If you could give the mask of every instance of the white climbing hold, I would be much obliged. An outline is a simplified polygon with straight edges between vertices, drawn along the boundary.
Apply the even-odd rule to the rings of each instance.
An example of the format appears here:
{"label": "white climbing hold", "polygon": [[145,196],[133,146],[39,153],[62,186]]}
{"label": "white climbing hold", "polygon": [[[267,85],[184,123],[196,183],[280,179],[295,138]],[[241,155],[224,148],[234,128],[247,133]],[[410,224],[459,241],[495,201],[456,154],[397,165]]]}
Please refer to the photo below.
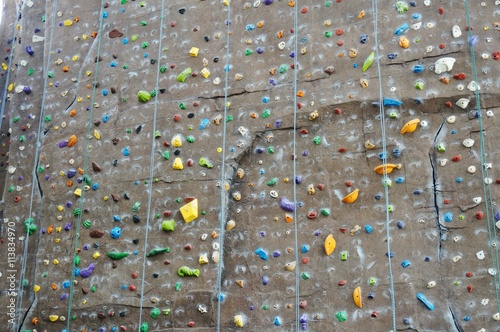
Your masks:
{"label": "white climbing hold", "polygon": [[429,281],[427,285],[427,288],[430,288],[428,289],[432,288],[436,286],[436,282],[434,281]]}
{"label": "white climbing hold", "polygon": [[457,90],[462,91],[463,91],[465,87],[464,86],[463,84],[459,84],[456,86]]}
{"label": "white climbing hold", "polygon": [[433,46],[430,45],[426,47],[426,52],[429,53],[433,51]]}
{"label": "white climbing hold", "polygon": [[12,166],[8,166],[8,173],[11,174],[12,174],[16,171],[16,167]]}
{"label": "white climbing hold", "polygon": [[456,117],[452,115],[452,116],[447,117],[447,122],[451,124],[452,124],[456,121]]}
{"label": "white climbing hold", "polygon": [[480,204],[482,200],[482,197],[478,196],[479,197],[475,197],[471,200],[476,204]]}
{"label": "white climbing hold", "polygon": [[487,177],[485,178],[484,179],[484,183],[488,185],[489,185],[493,183],[493,180],[491,178]]}
{"label": "white climbing hold", "polygon": [[277,198],[278,196],[278,192],[275,190],[271,190],[270,193],[269,193],[272,198]]}
{"label": "white climbing hold", "polygon": [[446,165],[448,161],[448,159],[444,158],[442,159],[440,159],[440,166],[442,166],[442,167]]}
{"label": "white climbing hold", "polygon": [[495,224],[498,229],[500,229],[500,220],[495,223],[497,224]]}
{"label": "white climbing hold", "polygon": [[462,257],[459,255],[455,256],[452,258],[453,263],[454,262],[455,263],[459,261],[459,259],[460,261]]}
{"label": "white climbing hold", "polygon": [[27,6],[31,8],[34,4],[34,2],[30,0],[28,0],[26,3]]}
{"label": "white climbing hold", "polygon": [[425,0],[424,3],[425,6],[430,6],[431,5],[431,1],[429,0]]}
{"label": "white climbing hold", "polygon": [[17,85],[15,88],[15,92],[18,93],[19,93],[23,92],[24,86],[25,85]]}
{"label": "white climbing hold", "polygon": [[452,34],[454,38],[457,38],[461,36],[462,34],[462,32],[459,26],[458,25],[454,25],[452,28]]}
{"label": "white climbing hold", "polygon": [[480,260],[483,260],[485,257],[485,255],[483,251],[480,251],[476,253],[476,257]]}
{"label": "white climbing hold", "polygon": [[212,260],[214,263],[218,263],[220,259],[220,252],[218,251],[214,251],[212,254]]}
{"label": "white climbing hold", "polygon": [[464,98],[460,98],[456,103],[457,106],[463,109],[465,109],[468,105],[470,101],[469,99]]}
{"label": "white climbing hold", "polygon": [[493,276],[496,275],[497,272],[496,271],[494,268],[489,268],[488,271],[489,274]]}
{"label": "white climbing hold", "polygon": [[21,66],[25,67],[28,63],[26,60],[21,60],[20,62]]}
{"label": "white climbing hold", "polygon": [[480,90],[480,86],[474,81],[472,81],[467,85],[467,89],[472,92],[478,91]]}
{"label": "white climbing hold", "polygon": [[36,35],[33,35],[32,38],[32,42],[36,43],[37,42],[41,42],[45,41],[45,37]]}
{"label": "white climbing hold", "polygon": [[243,136],[244,136],[248,133],[248,129],[244,128],[246,127],[240,126],[238,129],[239,133]]}
{"label": "white climbing hold", "polygon": [[481,56],[482,59],[484,60],[488,60],[489,58],[489,54],[485,53],[484,52]]}
{"label": "white climbing hold", "polygon": [[472,147],[474,144],[474,140],[469,138],[468,138],[464,140],[462,144],[464,144],[462,145],[469,148]]}
{"label": "white climbing hold", "polygon": [[476,167],[474,166],[469,166],[467,170],[468,173],[473,174],[476,172]]}
{"label": "white climbing hold", "polygon": [[282,50],[284,49],[286,45],[284,41],[283,41],[279,43],[278,46],[279,49]]}
{"label": "white climbing hold", "polygon": [[422,22],[419,22],[411,25],[411,29],[416,30],[420,29],[422,24]]}
{"label": "white climbing hold", "polygon": [[483,305],[487,305],[489,303],[489,299],[485,298],[484,298],[479,302]]}
{"label": "white climbing hold", "polygon": [[440,74],[444,72],[448,72],[448,71],[452,70],[453,66],[456,61],[456,59],[451,57],[446,57],[437,60],[434,65],[434,71],[436,74]]}
{"label": "white climbing hold", "polygon": [[491,317],[496,321],[500,321],[500,313],[496,312],[498,313],[496,313]]}
{"label": "white climbing hold", "polygon": [[434,28],[435,26],[436,25],[432,22],[428,22],[426,25],[427,28],[430,29]]}
{"label": "white climbing hold", "polygon": [[421,128],[424,128],[428,126],[428,125],[427,121],[423,120],[419,122],[419,124]]}
{"label": "white climbing hold", "polygon": [[489,117],[493,117],[494,115],[493,111],[491,110],[489,110],[486,112],[486,116]]}

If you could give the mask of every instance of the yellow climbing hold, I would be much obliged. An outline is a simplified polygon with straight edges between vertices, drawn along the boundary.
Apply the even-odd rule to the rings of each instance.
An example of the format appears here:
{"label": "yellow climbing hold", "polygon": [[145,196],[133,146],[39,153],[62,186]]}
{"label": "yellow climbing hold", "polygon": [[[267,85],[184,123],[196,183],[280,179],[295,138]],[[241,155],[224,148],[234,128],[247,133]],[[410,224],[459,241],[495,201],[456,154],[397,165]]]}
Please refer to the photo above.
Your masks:
{"label": "yellow climbing hold", "polygon": [[64,26],[71,26],[73,24],[72,20],[65,20],[63,23]]}
{"label": "yellow climbing hold", "polygon": [[362,303],[361,292],[361,288],[358,286],[353,292],[353,298],[355,305],[362,309]]}
{"label": "yellow climbing hold", "polygon": [[59,316],[57,315],[49,315],[49,320],[52,322],[56,322],[59,318]]}
{"label": "yellow climbing hold", "polygon": [[101,137],[100,133],[96,130],[94,130],[94,137],[98,140],[102,139],[101,138]]}
{"label": "yellow climbing hold", "polygon": [[182,159],[178,157],[174,159],[173,169],[178,170],[183,170],[184,166],[183,165]]}
{"label": "yellow climbing hold", "polygon": [[54,259],[53,262],[54,265],[58,265],[59,263],[60,262],[56,259]]}
{"label": "yellow climbing hold", "polygon": [[181,135],[178,134],[176,135],[172,138],[172,146],[175,147],[181,147],[182,145],[182,140]]}
{"label": "yellow climbing hold", "polygon": [[75,196],[80,197],[81,197],[82,191],[80,188],[77,188],[74,192]]}
{"label": "yellow climbing hold", "polygon": [[359,189],[357,189],[355,190],[349,194],[345,196],[342,200],[342,202],[347,203],[353,203],[357,200],[359,192]]}
{"label": "yellow climbing hold", "polygon": [[234,316],[234,322],[237,327],[243,327],[244,325],[243,316],[241,315],[238,315]]}
{"label": "yellow climbing hold", "polygon": [[335,249],[336,245],[336,242],[331,233],[325,240],[324,246],[326,255],[328,256],[332,254]]}
{"label": "yellow climbing hold", "polygon": [[375,167],[374,171],[379,174],[382,175],[385,173],[389,174],[390,173],[392,172],[394,168],[399,169],[401,169],[402,165],[400,164],[385,164]]}
{"label": "yellow climbing hold", "polygon": [[79,55],[74,55],[72,58],[73,61],[77,61],[79,59]]}
{"label": "yellow climbing hold", "polygon": [[198,199],[195,199],[180,208],[180,211],[183,218],[186,223],[188,223],[194,220],[198,217]]}
{"label": "yellow climbing hold", "polygon": [[400,134],[410,133],[415,131],[417,127],[417,126],[420,122],[419,118],[408,121],[401,129]]}
{"label": "yellow climbing hold", "polygon": [[210,72],[207,68],[203,68],[200,72],[200,73],[204,78],[208,78],[210,76]]}
{"label": "yellow climbing hold", "polygon": [[192,57],[197,57],[199,52],[199,48],[193,47],[192,47],[189,52],[189,55]]}
{"label": "yellow climbing hold", "polygon": [[100,257],[100,253],[96,251],[93,255],[94,260],[95,259],[98,259]]}
{"label": "yellow climbing hold", "polygon": [[199,264],[207,264],[209,262],[208,255],[207,253],[204,253],[200,255],[199,260]]}
{"label": "yellow climbing hold", "polygon": [[3,63],[2,64],[2,69],[5,71],[9,70],[8,69],[8,68],[7,64]]}
{"label": "yellow climbing hold", "polygon": [[42,288],[38,285],[34,285],[33,288],[33,289],[35,293],[37,292]]}
{"label": "yellow climbing hold", "polygon": [[11,92],[14,88],[14,83],[12,83],[8,85],[8,91]]}
{"label": "yellow climbing hold", "polygon": [[230,0],[223,0],[223,4],[226,6],[229,6]]}

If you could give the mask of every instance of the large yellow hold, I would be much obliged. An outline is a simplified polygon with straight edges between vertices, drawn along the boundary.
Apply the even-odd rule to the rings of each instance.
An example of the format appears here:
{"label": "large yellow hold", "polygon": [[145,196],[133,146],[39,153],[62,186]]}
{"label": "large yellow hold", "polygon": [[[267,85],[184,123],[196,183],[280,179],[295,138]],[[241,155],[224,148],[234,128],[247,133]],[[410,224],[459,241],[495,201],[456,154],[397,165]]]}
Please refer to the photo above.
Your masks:
{"label": "large yellow hold", "polygon": [[195,199],[180,208],[180,211],[183,218],[186,223],[188,223],[194,220],[198,217],[198,199]]}
{"label": "large yellow hold", "polygon": [[173,169],[178,170],[183,170],[184,166],[183,165],[182,159],[178,157],[174,159]]}
{"label": "large yellow hold", "polygon": [[411,120],[404,125],[403,126],[401,129],[400,134],[411,133],[415,131],[417,127],[417,126],[420,122],[419,118]]}
{"label": "large yellow hold", "polygon": [[355,190],[349,194],[345,196],[342,200],[342,202],[347,203],[353,203],[357,200],[359,192],[359,189],[357,189]]}
{"label": "large yellow hold", "polygon": [[237,327],[243,327],[244,325],[243,316],[241,315],[238,315],[234,316],[234,322]]}
{"label": "large yellow hold", "polygon": [[353,300],[356,305],[357,306],[362,309],[362,303],[361,292],[361,288],[358,286],[353,292]]}

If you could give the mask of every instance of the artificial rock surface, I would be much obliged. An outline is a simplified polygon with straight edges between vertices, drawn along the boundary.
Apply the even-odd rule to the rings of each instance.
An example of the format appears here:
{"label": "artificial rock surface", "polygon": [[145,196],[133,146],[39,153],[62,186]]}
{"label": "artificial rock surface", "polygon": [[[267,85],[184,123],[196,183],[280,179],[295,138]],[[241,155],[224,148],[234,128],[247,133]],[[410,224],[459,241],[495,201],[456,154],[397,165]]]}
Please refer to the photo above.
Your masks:
{"label": "artificial rock surface", "polygon": [[[457,331],[500,330],[493,316],[500,310],[496,213],[499,179],[497,118],[500,111],[498,45],[498,1],[473,2],[433,1],[398,2],[394,1],[190,1],[55,1],[5,3],[1,42],[6,66],[0,83],[3,99],[1,163],[3,192],[0,277],[2,321],[8,317],[8,331],[111,331],[115,329],[162,331],[291,331],[365,331],[408,330]],[[186,224],[179,210],[193,198],[198,199],[199,217]],[[449,56],[456,60],[451,71],[435,74],[434,62]],[[404,23],[419,23],[423,26],[403,32],[410,45],[406,50],[395,31]],[[384,163],[401,165],[385,177],[373,169]],[[332,233],[337,245],[331,256],[325,255],[324,240]],[[421,120],[413,132],[399,133],[404,124],[413,119]],[[178,275],[182,266],[200,270],[199,277]],[[379,51],[372,65],[364,72],[361,67],[372,51]],[[352,293],[360,285],[363,308],[355,306]],[[357,188],[360,196],[351,205],[341,200]],[[403,105],[379,107],[383,97],[401,101]],[[415,297],[420,292],[435,306],[431,311]],[[478,98],[466,86],[475,79],[480,87]],[[174,231],[162,230],[162,221],[175,219]],[[106,252],[126,252],[129,256],[113,261]],[[176,77],[188,67],[194,72],[181,83]],[[31,217],[37,230],[27,234],[25,221]],[[286,198],[295,211],[284,211],[279,202]],[[455,104],[461,97],[471,101],[463,110]],[[81,274],[92,263],[95,267],[86,279]],[[451,32],[455,24],[463,33],[456,39]],[[268,255],[266,261],[256,254],[258,247]],[[347,320],[341,322],[336,315],[345,311]],[[464,139],[473,139],[472,147],[463,146]],[[29,85],[31,92],[16,90]],[[241,328],[234,319],[241,314]],[[199,264],[205,254],[209,263]]]}

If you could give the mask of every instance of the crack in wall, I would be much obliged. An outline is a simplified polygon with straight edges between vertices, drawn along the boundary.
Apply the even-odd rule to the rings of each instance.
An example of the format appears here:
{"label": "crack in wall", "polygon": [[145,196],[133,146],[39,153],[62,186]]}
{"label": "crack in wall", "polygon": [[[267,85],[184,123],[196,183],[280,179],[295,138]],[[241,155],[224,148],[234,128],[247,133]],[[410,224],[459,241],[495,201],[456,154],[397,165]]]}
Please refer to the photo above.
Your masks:
{"label": "crack in wall", "polygon": [[460,332],[464,332],[463,328],[460,325],[457,319],[456,318],[454,313],[451,307],[448,304],[448,308],[450,313],[453,320],[454,325],[456,329],[456,331]]}
{"label": "crack in wall", "polygon": [[[440,211],[438,201],[438,195],[440,191],[439,188],[438,176],[436,168],[437,167],[436,162],[436,156],[435,149],[431,148],[429,152],[429,156],[430,164],[432,172],[433,190],[433,196],[434,208],[436,212],[436,226],[439,231],[439,235],[438,258],[441,262],[442,247],[442,243],[444,236],[444,232],[447,229],[440,224]],[[443,121],[437,131],[434,137],[433,143],[435,145],[438,137],[444,125],[444,121]]]}

